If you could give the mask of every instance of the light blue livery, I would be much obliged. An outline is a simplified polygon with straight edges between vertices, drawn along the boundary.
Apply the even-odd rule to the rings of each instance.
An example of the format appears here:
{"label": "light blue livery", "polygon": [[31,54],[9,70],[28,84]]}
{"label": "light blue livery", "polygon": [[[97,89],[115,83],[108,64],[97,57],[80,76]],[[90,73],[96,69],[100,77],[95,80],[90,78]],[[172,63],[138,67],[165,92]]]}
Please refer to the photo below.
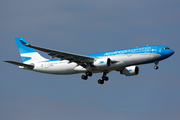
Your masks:
{"label": "light blue livery", "polygon": [[[20,66],[19,67],[19,68],[31,70],[44,73],[53,74],[65,75],[72,74],[84,73],[86,74],[81,76],[82,79],[86,80],[94,74],[92,73],[103,73],[102,77],[98,81],[99,84],[104,84],[104,81],[108,81],[109,79],[106,75],[111,71],[118,71],[122,74],[127,76],[131,76],[136,75],[139,73],[139,69],[137,65],[151,63],[155,63],[154,69],[155,67],[156,71],[158,68],[157,63],[158,65],[159,61],[163,60],[169,57],[174,54],[174,51],[169,48],[165,46],[154,45],[152,46],[145,46],[132,48],[113,51],[104,52],[100,53],[84,55],[77,54],[61,51],[49,49],[32,45],[31,45],[25,41],[22,37],[17,37],[19,38],[15,38],[16,43],[23,62],[23,63],[16,62],[12,61],[4,61],[6,62]],[[41,56],[35,49],[48,53],[51,57],[51,59],[47,59]],[[54,58],[59,58],[57,59],[52,59]]]}

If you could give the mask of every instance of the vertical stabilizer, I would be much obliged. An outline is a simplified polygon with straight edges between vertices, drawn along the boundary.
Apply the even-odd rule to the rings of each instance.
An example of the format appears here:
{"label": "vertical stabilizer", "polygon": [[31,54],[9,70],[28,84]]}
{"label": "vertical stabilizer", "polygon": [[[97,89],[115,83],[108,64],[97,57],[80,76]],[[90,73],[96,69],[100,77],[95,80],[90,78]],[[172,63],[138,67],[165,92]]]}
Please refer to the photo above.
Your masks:
{"label": "vertical stabilizer", "polygon": [[28,44],[22,37],[17,37],[19,38],[15,38],[16,43],[21,57],[23,62],[24,63],[28,64],[41,61],[45,61],[48,59],[43,58],[38,52],[37,53],[35,49],[28,47],[23,45],[22,42]]}

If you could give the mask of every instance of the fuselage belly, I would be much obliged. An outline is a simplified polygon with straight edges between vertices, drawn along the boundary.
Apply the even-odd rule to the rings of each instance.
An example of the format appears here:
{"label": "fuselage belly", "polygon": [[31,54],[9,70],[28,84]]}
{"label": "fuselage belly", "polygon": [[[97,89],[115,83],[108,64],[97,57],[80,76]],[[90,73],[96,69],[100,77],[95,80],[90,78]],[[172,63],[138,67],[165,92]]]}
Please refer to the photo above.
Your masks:
{"label": "fuselage belly", "polygon": [[[153,53],[143,53],[139,54],[130,54],[122,55],[108,56],[108,58],[109,58],[114,61],[118,61],[114,63],[111,66],[103,68],[93,67],[89,68],[91,69],[86,69],[74,62],[70,62],[66,60],[52,61],[47,62],[35,63],[35,66],[33,70],[39,72],[53,74],[58,74],[62,75],[73,74],[83,73],[89,70],[94,73],[102,72],[104,71],[121,70],[125,67],[127,66],[134,65],[150,61],[157,58],[161,56],[161,55]],[[106,59],[107,57],[107,56],[105,57]]]}

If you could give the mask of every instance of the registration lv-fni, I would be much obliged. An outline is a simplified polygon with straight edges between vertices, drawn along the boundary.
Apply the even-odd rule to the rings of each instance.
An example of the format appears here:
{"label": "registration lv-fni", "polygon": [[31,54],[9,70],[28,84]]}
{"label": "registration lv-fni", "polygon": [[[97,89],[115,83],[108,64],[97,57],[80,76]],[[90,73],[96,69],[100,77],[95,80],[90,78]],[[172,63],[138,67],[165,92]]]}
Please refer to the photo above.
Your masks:
{"label": "registration lv-fni", "polygon": [[[139,69],[137,65],[143,64],[154,63],[155,63],[154,69],[158,69],[157,65],[160,61],[165,59],[169,57],[174,54],[174,51],[168,47],[164,46],[157,45],[137,47],[133,48],[117,50],[113,51],[103,52],[94,54],[82,55],[56,50],[40,47],[33,45],[31,45],[25,41],[22,37],[17,37],[19,38],[15,38],[16,43],[21,57],[23,62],[23,63],[11,61],[4,61],[19,66],[19,68],[45,73],[52,74],[56,74],[63,75],[83,73],[85,74],[80,77],[85,80],[87,80],[89,76],[90,77],[95,73],[102,73],[102,77],[98,81],[99,84],[104,84],[104,81],[108,81],[109,79],[107,76],[108,73],[112,71],[117,71],[122,74],[128,76],[133,76],[138,74],[139,73]],[[48,53],[51,57],[50,59],[47,59],[41,56],[35,49]]]}

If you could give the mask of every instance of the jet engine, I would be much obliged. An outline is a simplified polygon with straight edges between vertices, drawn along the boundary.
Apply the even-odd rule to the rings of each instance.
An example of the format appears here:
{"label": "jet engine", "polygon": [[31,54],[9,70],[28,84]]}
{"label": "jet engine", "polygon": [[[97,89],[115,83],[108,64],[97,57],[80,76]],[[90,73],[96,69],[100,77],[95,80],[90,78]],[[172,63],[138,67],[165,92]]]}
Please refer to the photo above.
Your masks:
{"label": "jet engine", "polygon": [[99,58],[101,59],[97,59],[93,64],[95,66],[101,68],[105,67],[109,67],[111,64],[111,59],[109,58]]}
{"label": "jet engine", "polygon": [[139,72],[139,68],[136,66],[128,66],[130,67],[126,67],[121,71],[120,72],[120,73],[127,76],[131,76],[138,75]]}

